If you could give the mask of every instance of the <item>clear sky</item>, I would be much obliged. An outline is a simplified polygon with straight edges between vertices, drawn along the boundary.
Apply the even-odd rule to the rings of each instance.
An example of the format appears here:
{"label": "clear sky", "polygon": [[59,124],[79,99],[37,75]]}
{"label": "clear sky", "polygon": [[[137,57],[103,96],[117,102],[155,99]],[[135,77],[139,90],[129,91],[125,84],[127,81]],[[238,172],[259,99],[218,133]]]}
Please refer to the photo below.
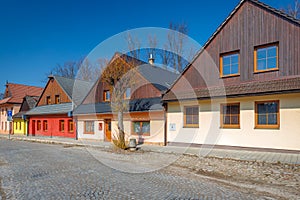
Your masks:
{"label": "clear sky", "polygon": [[[183,1],[175,0],[129,0],[125,1],[117,0],[32,0],[0,0],[0,92],[4,92],[4,86],[7,80],[10,82],[40,86],[44,86],[46,74],[58,63],[62,64],[67,61],[78,60],[89,53],[93,48],[106,39],[116,34],[130,29],[142,27],[162,27],[167,28],[170,22],[178,23],[184,22],[188,25],[189,31],[188,35],[202,45],[203,45],[210,36],[234,8],[238,4],[239,0],[187,0]],[[280,8],[285,7],[293,2],[293,0],[263,0],[261,1],[275,8]]]}

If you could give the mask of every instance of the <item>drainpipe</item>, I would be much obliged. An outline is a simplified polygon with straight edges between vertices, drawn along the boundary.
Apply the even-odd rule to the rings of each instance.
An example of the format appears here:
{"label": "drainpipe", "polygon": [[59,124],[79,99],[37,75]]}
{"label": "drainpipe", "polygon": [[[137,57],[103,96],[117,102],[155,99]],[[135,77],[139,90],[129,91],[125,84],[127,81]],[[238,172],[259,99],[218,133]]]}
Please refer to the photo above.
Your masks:
{"label": "drainpipe", "polygon": [[168,129],[167,122],[167,112],[168,110],[167,103],[165,103],[163,104],[164,112],[164,146],[167,146],[167,127]]}

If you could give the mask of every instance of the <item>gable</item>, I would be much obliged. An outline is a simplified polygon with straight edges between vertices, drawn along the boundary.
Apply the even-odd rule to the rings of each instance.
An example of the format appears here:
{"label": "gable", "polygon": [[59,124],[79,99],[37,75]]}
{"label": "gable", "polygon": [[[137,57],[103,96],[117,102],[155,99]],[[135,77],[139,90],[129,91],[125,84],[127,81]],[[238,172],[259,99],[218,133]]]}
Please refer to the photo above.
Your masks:
{"label": "gable", "polygon": [[72,102],[68,95],[66,93],[61,87],[59,83],[58,85],[57,79],[56,81],[52,76],[48,81],[46,86],[37,104],[37,106],[40,106],[47,105],[47,98],[48,96],[51,100],[51,104],[54,104],[56,95],[59,95],[61,104],[62,103],[70,103]]}
{"label": "gable", "polygon": [[[190,65],[184,71],[181,76],[173,85],[169,93],[177,93],[184,92],[188,89],[192,90],[204,88],[211,88],[225,86],[225,88],[234,85],[238,86],[244,83],[251,82],[256,82],[280,79],[300,75],[300,56],[299,52],[300,46],[300,30],[299,21],[291,18],[272,8],[260,2],[252,0],[245,0],[240,3],[229,16],[209,39]],[[278,45],[278,70],[271,71],[266,73],[254,73],[254,49],[259,46],[273,44]],[[238,52],[239,56],[239,74],[236,76],[224,78],[220,76],[220,56],[231,52]],[[163,99],[167,99],[168,93]]]}

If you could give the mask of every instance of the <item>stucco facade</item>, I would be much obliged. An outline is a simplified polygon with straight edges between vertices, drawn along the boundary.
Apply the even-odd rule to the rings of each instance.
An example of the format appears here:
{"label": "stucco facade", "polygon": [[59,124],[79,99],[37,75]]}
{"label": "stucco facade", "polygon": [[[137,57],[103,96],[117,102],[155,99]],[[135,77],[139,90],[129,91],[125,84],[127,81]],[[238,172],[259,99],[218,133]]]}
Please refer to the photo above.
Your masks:
{"label": "stucco facade", "polygon": [[27,127],[28,121],[27,121],[23,119],[14,119],[13,122],[13,131],[14,135],[27,135],[27,129],[28,131]]}
{"label": "stucco facade", "polygon": [[10,134],[13,134],[14,132],[13,123],[12,121],[8,121],[7,115],[7,111],[10,110],[12,111],[12,115],[19,112],[20,106],[19,104],[9,104],[5,105],[1,105],[0,110],[1,115],[0,120],[0,133],[7,134],[10,132]]}
{"label": "stucco facade", "polygon": [[[260,96],[255,96],[221,99],[215,99],[211,101],[205,100],[193,102],[186,101],[169,103],[167,117],[168,121],[167,140],[169,142],[191,143],[245,147],[281,149],[300,150],[300,93],[293,94],[270,95]],[[255,101],[268,101],[270,100],[279,100],[280,127],[277,129],[261,129],[255,128]],[[221,128],[220,119],[220,105],[223,103],[240,103],[240,128]],[[184,116],[183,111],[184,106],[188,106],[189,105],[199,105],[199,128],[184,128],[183,125]]]}
{"label": "stucco facade", "polygon": [[[135,138],[138,142],[146,144],[153,144],[164,145],[164,135],[165,127],[164,114],[161,110],[156,112],[144,113],[138,113],[124,114],[124,122],[123,120],[125,135],[125,139],[127,142],[131,138]],[[78,115],[76,118],[77,123],[77,127],[78,139],[90,139],[104,141],[110,141],[111,137],[113,139],[117,137],[118,123],[116,119],[111,115]],[[133,122],[150,122],[150,133],[147,135],[139,135],[134,133],[133,128]],[[94,131],[87,133],[85,129],[85,122],[92,122]],[[108,119],[111,121],[110,130],[107,130],[106,125]],[[110,131],[110,137],[107,135],[106,131]]]}

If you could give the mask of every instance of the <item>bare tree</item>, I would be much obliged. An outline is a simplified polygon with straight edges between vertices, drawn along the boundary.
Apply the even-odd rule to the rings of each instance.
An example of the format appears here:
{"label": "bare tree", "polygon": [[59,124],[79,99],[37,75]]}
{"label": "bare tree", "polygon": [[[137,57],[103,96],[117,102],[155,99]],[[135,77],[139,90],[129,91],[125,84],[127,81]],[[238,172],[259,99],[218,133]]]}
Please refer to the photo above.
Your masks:
{"label": "bare tree", "polygon": [[[78,61],[69,61],[64,63],[63,65],[59,64],[51,70],[50,74],[64,77],[74,79],[78,79],[88,81],[95,81],[100,75],[100,70],[97,66],[92,64],[88,59],[81,59]],[[49,75],[48,73],[47,76]]]}
{"label": "bare tree", "polygon": [[105,83],[109,85],[109,89],[111,94],[112,94],[111,99],[111,105],[114,112],[117,112],[118,120],[118,131],[117,140],[114,140],[115,145],[120,148],[124,149],[126,148],[125,141],[125,136],[123,120],[124,111],[127,109],[127,104],[124,103],[124,95],[127,89],[128,88],[132,88],[134,84],[136,76],[134,72],[136,68],[134,68],[137,64],[135,63],[135,59],[130,60],[121,58],[121,55],[117,55],[107,66],[102,72],[101,76],[101,80]]}
{"label": "bare tree", "polygon": [[140,59],[140,48],[141,44],[138,38],[133,36],[128,32],[126,36],[126,39],[128,46],[130,56],[131,56],[137,59]]}
{"label": "bare tree", "polygon": [[293,5],[289,4],[287,7],[287,8],[280,9],[282,10],[282,11],[287,13],[287,14],[292,16],[293,17],[297,19],[300,19],[300,2],[298,0],[294,0],[294,1]]}
{"label": "bare tree", "polygon": [[134,37],[129,33],[127,33],[126,38],[129,53],[127,54],[138,59],[141,59],[141,57],[145,56],[145,51],[147,58],[142,60],[148,60],[150,53],[154,57],[159,58],[155,61],[158,61],[166,67],[170,67],[177,71],[181,72],[188,63],[190,57],[193,57],[195,53],[195,50],[187,48],[187,39],[188,27],[186,23],[180,23],[176,24],[171,22],[169,26],[169,31],[167,34],[166,42],[158,46],[163,46],[163,49],[157,49],[159,42],[156,37],[156,35],[150,35],[148,38],[148,42],[149,48],[144,50],[140,49],[141,44],[138,38]]}

